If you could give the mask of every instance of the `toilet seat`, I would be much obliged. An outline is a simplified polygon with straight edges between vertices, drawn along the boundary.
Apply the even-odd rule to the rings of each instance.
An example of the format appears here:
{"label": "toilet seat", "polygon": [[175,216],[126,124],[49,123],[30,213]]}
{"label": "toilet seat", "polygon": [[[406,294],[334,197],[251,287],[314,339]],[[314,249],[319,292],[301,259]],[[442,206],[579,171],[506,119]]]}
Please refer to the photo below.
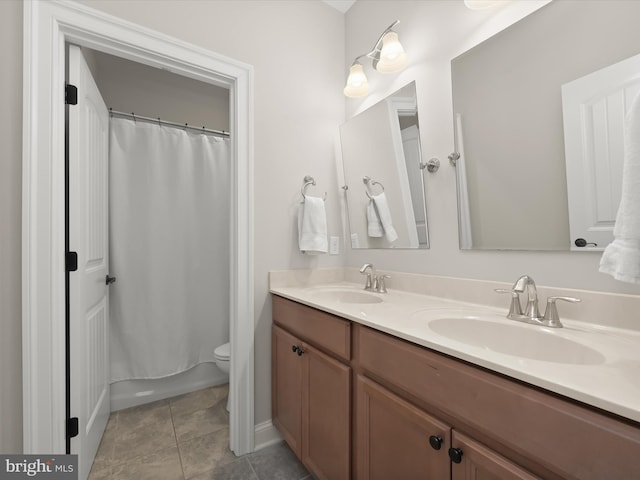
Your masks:
{"label": "toilet seat", "polygon": [[214,351],[214,355],[216,359],[224,361],[229,361],[230,357],[230,343],[226,343],[217,347]]}

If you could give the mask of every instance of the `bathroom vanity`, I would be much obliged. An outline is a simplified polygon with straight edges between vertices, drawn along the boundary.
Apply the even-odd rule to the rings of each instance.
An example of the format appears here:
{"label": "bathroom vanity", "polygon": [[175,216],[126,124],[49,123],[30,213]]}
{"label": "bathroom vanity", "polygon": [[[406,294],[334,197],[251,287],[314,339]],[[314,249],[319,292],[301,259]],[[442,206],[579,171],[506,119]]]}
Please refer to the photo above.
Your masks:
{"label": "bathroom vanity", "polygon": [[[380,295],[368,294],[354,285],[329,288],[273,288],[272,421],[301,461],[321,479],[495,479],[640,479],[640,422],[622,408],[608,411],[588,400],[588,392],[582,395],[553,387],[555,377],[539,382],[517,372],[506,374],[499,368],[488,368],[491,362],[474,361],[462,348],[459,356],[448,346],[432,348],[423,344],[438,340],[418,340],[418,328],[410,327],[406,317],[375,325],[377,315],[392,317],[396,308]],[[579,363],[583,357],[588,365],[568,366],[566,372],[602,368],[607,359],[587,355],[561,361]],[[473,307],[437,300],[432,309],[441,319]],[[513,357],[513,362],[528,370],[536,361]],[[544,368],[562,370],[564,366],[548,361]],[[580,389],[580,379],[566,388]],[[524,326],[534,333],[540,327]],[[619,395],[634,393],[629,387]],[[535,384],[549,382],[548,389]],[[611,368],[609,375],[619,375]],[[343,303],[342,312],[335,306]]]}

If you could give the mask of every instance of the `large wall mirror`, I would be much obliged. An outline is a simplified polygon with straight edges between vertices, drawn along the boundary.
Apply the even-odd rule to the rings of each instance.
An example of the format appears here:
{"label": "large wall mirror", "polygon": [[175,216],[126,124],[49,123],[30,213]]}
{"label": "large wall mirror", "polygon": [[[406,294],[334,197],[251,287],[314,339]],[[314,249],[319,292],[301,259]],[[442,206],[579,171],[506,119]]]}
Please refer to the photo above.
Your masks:
{"label": "large wall mirror", "polygon": [[[556,0],[454,59],[451,64],[456,151],[460,154],[457,166],[460,244],[463,249],[564,250],[603,249],[610,236],[620,198],[622,122],[626,109],[640,89],[640,27],[640,1],[599,1],[579,2]],[[574,225],[581,215],[587,225],[583,231]]]}
{"label": "large wall mirror", "polygon": [[417,103],[415,83],[412,82],[341,125],[340,134],[347,206],[352,248],[428,248],[429,244],[423,173],[424,169],[421,154]]}

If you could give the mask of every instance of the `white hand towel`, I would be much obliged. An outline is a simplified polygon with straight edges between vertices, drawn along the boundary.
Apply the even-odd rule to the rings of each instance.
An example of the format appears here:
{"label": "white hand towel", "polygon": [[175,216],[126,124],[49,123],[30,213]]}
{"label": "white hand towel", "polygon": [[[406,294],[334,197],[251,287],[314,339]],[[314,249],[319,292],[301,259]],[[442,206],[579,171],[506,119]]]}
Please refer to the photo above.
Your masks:
{"label": "white hand towel", "polygon": [[614,228],[614,241],[606,247],[600,262],[599,271],[613,276],[617,280],[632,283],[640,283],[640,95],[638,95],[633,102],[625,118],[624,131],[624,162],[621,200]]}
{"label": "white hand towel", "polygon": [[369,237],[383,237],[384,231],[374,204],[373,200],[369,200],[367,207],[367,229]]}
{"label": "white hand towel", "polygon": [[328,252],[327,227],[325,208],[325,203],[322,198],[306,196],[305,201],[299,206],[298,217],[299,243],[299,248],[302,253],[311,254],[319,254]]}
{"label": "white hand towel", "polygon": [[397,233],[392,224],[392,218],[387,199],[384,192],[380,194],[372,196],[373,202],[384,231],[386,240],[390,242],[395,241],[398,237]]}

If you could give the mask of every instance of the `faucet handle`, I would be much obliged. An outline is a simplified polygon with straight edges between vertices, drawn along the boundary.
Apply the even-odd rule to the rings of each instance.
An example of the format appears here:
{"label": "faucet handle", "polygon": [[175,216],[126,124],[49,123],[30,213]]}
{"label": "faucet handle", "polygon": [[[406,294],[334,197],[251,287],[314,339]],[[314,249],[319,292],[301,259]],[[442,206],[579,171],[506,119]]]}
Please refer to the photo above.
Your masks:
{"label": "faucet handle", "polygon": [[552,296],[547,298],[547,304],[544,316],[542,320],[543,325],[554,328],[558,328],[562,327],[557,309],[556,302],[558,300],[566,301],[572,303],[576,303],[581,302],[581,299],[573,297],[557,296]]}
{"label": "faucet handle", "polygon": [[506,317],[510,319],[518,318],[523,316],[522,308],[520,303],[519,292],[513,289],[495,289],[495,293],[507,293],[512,295],[509,312]]}
{"label": "faucet handle", "polygon": [[388,293],[385,282],[385,279],[391,278],[391,276],[386,274],[383,274],[378,276],[378,280],[377,291],[380,293]]}

